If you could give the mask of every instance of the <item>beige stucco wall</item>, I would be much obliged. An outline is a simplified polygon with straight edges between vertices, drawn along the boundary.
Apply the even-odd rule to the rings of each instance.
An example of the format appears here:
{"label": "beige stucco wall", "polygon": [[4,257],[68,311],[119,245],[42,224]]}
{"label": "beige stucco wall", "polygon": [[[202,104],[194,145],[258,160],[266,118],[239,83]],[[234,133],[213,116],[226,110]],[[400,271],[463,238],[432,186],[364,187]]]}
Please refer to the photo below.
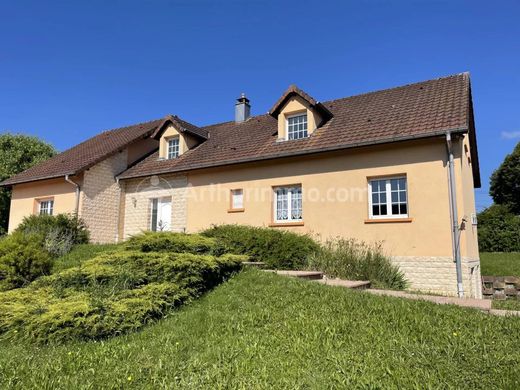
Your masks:
{"label": "beige stucco wall", "polygon": [[179,137],[179,153],[180,155],[197,145],[197,142],[195,138],[191,136],[184,133],[179,132],[173,125],[169,125],[164,131],[160,138],[159,145],[159,156],[162,158],[167,158],[168,140],[175,136]]}
{"label": "beige stucco wall", "polygon": [[[18,226],[25,216],[33,214],[37,212],[37,202],[39,199],[54,198],[54,214],[65,213],[74,213],[76,201],[75,187],[65,181],[64,178],[60,178],[17,185],[13,186],[9,219],[9,224],[8,231],[11,232]],[[73,180],[81,182],[81,178],[74,177]]]}
{"label": "beige stucco wall", "polygon": [[[252,164],[190,173],[188,177],[190,188],[188,194],[188,232],[196,232],[213,224],[230,223],[272,226],[272,186],[301,184],[303,191],[303,226],[277,227],[299,232],[310,233],[323,240],[332,237],[351,237],[368,242],[381,242],[386,252],[401,268],[411,284],[411,288],[452,295],[456,295],[456,274],[453,260],[445,141],[441,138],[435,140],[419,141],[337,152],[326,155],[265,163]],[[409,215],[411,222],[368,223],[368,197],[367,182],[370,177],[405,174],[407,178]],[[462,233],[463,278],[466,295],[481,297],[480,272],[476,242],[476,232],[469,223],[467,230]],[[456,174],[459,215],[463,215],[474,209],[472,177],[459,158],[457,162],[459,168]],[[229,191],[238,188],[244,189],[244,211],[239,213],[229,213]]]}
{"label": "beige stucco wall", "polygon": [[[207,227],[213,223],[234,223],[267,226],[272,222],[272,186],[300,183],[304,194],[303,211],[304,226],[290,227],[291,230],[319,234],[322,239],[335,236],[352,237],[371,242],[382,241],[388,253],[392,255],[421,256],[448,256],[452,255],[445,146],[442,140],[424,142],[404,143],[357,150],[348,150],[332,154],[266,163],[223,168],[190,173],[188,177],[191,186],[188,199],[188,231],[193,232]],[[368,198],[367,181],[368,177],[406,174],[408,183],[409,209],[410,222],[378,223],[365,223],[368,217]],[[229,189],[244,188],[244,211],[240,213],[228,213],[229,203]],[[257,198],[256,193],[264,193],[263,198]]]}
{"label": "beige stucco wall", "polygon": [[307,103],[303,99],[298,96],[292,96],[286,103],[278,116],[278,140],[286,140],[286,120],[288,116],[294,115],[303,112],[307,112],[307,120],[308,134],[312,134],[316,130],[317,126],[321,121],[320,115],[309,108]]}
{"label": "beige stucco wall", "polygon": [[183,232],[186,230],[187,218],[187,211],[186,196],[188,191],[187,186],[187,177],[182,175],[169,175],[160,177],[155,176],[147,178],[129,180],[124,182],[124,192],[122,201],[124,209],[124,225],[122,229],[122,237],[126,239],[131,236],[150,229],[151,212],[150,203],[152,198],[156,198],[171,197],[172,206],[171,225],[171,230],[177,232]]}
{"label": "beige stucco wall", "polygon": [[474,185],[470,154],[469,136],[467,134],[462,141],[456,143],[456,174],[458,178],[457,182],[459,214],[459,220],[466,219],[465,227],[461,234],[461,248],[462,256],[475,259],[479,258],[477,227],[472,225],[471,216],[476,213],[474,190],[473,192]]}
{"label": "beige stucco wall", "polygon": [[126,150],[113,155],[87,170],[84,175],[82,194],[82,201],[81,216],[85,221],[90,231],[91,242],[104,243],[114,242],[117,240],[120,203],[120,188],[114,177],[126,169],[128,155]]}

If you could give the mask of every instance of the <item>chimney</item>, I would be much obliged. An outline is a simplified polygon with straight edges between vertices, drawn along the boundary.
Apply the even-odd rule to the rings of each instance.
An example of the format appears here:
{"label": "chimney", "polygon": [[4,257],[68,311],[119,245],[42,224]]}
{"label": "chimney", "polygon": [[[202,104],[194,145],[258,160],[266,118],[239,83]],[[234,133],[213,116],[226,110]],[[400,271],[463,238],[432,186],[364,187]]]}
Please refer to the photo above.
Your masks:
{"label": "chimney", "polygon": [[240,123],[246,121],[250,116],[250,109],[249,98],[248,100],[243,92],[240,97],[235,104],[235,121],[236,123]]}

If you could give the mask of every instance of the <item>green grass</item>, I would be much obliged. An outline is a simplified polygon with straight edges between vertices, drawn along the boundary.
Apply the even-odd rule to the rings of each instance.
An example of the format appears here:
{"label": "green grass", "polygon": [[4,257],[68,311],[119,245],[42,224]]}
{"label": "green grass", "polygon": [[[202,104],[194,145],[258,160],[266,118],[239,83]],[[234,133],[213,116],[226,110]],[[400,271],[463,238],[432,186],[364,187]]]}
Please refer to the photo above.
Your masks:
{"label": "green grass", "polygon": [[422,388],[520,388],[520,319],[489,316],[475,310],[379,296],[292,279],[248,269],[195,302],[142,331],[101,342],[76,342],[58,346],[36,346],[22,342],[0,341],[0,388],[48,388],[59,389],[82,388],[240,388],[244,389],[269,388]]}
{"label": "green grass", "polygon": [[75,245],[71,252],[57,259],[54,263],[52,272],[55,273],[69,268],[78,266],[85,261],[90,259],[99,254],[107,251],[116,249],[119,246],[115,244],[78,244],[80,245]]}
{"label": "green grass", "polygon": [[481,274],[487,276],[516,276],[520,277],[520,252],[484,252],[480,254],[481,268]]}
{"label": "green grass", "polygon": [[493,300],[492,305],[493,309],[509,310],[520,311],[520,300],[516,299],[509,299],[505,300]]}

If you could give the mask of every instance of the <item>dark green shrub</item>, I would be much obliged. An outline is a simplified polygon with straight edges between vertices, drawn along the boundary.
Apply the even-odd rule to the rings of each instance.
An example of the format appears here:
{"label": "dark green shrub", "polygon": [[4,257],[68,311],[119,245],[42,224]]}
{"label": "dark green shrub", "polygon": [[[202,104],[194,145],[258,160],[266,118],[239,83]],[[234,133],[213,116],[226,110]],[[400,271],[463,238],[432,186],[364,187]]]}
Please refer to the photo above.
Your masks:
{"label": "dark green shrub", "polygon": [[0,289],[10,289],[20,287],[26,285],[40,276],[49,274],[52,266],[52,260],[50,256],[46,251],[42,250],[42,235],[15,233],[0,240]]}
{"label": "dark green shrub", "polygon": [[380,246],[376,245],[370,246],[352,239],[343,239],[339,238],[326,242],[319,251],[309,255],[307,267],[314,270],[319,270],[325,273],[328,277],[355,280],[369,280],[373,286],[383,288],[398,289],[402,289],[406,288],[407,283],[402,272],[383,254]]}
{"label": "dark green shrub", "polygon": [[101,254],[77,267],[69,268],[55,274],[41,278],[26,288],[0,293],[0,333],[6,333],[8,337],[24,337],[42,342],[82,339],[97,339],[109,337],[138,329],[151,322],[163,317],[174,308],[201,295],[239,270],[246,257],[228,254],[219,257],[186,253],[123,251],[115,251]]}
{"label": "dark green shrub", "polygon": [[47,251],[55,256],[61,256],[71,250],[73,245],[85,243],[89,242],[89,233],[83,220],[73,215],[63,214],[59,214],[55,216],[45,215],[32,215],[24,218],[21,224],[17,227],[16,232],[22,232],[28,234],[38,234],[44,236],[44,246]]}
{"label": "dark green shrub", "polygon": [[479,248],[481,252],[513,252],[520,251],[520,216],[513,214],[507,206],[494,204],[478,214],[478,232]]}
{"label": "dark green shrub", "polygon": [[249,255],[251,261],[261,261],[266,263],[269,267],[279,269],[300,269],[304,267],[307,257],[319,249],[319,245],[308,235],[303,235],[281,230],[248,226],[234,225],[218,225],[206,230],[201,234],[214,238],[225,247],[226,252]]}
{"label": "dark green shrub", "polygon": [[162,232],[144,232],[129,239],[125,245],[126,248],[132,250],[139,250],[143,252],[149,252],[153,251],[160,252],[174,252],[200,254],[221,254],[225,249],[221,246],[217,245],[216,240],[196,234],[191,235],[182,233]]}

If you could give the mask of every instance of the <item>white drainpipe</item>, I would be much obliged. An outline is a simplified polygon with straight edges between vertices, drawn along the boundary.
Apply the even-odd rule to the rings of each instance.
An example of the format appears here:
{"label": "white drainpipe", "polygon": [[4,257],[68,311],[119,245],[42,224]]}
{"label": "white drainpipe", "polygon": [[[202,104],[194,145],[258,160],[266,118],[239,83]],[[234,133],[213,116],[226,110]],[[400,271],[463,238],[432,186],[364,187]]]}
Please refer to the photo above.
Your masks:
{"label": "white drainpipe", "polygon": [[453,257],[456,264],[457,288],[458,296],[462,298],[464,294],[462,279],[461,254],[460,253],[460,230],[458,220],[458,215],[455,178],[454,161],[452,146],[451,132],[446,132],[446,140],[448,156],[448,167],[449,189],[450,211],[452,226],[452,237]]}
{"label": "white drainpipe", "polygon": [[75,186],[76,191],[75,192],[76,197],[75,202],[75,212],[76,217],[79,216],[79,210],[80,190],[80,185],[69,178],[69,175],[65,175],[65,181]]}

